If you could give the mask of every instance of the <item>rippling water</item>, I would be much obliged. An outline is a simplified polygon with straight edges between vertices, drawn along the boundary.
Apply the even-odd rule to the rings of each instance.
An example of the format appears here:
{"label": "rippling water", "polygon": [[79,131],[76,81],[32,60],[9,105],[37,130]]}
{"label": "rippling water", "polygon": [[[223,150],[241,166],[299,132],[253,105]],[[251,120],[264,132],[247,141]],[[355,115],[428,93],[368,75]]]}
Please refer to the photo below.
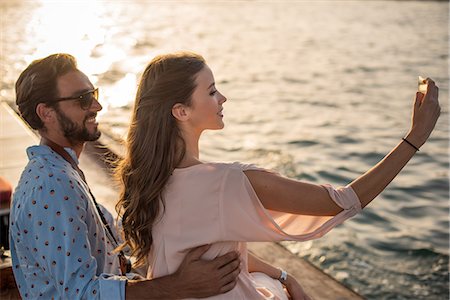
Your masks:
{"label": "rippling water", "polygon": [[408,130],[411,105],[418,75],[433,77],[440,87],[441,117],[430,140],[386,191],[362,213],[319,240],[305,243],[283,243],[288,249],[307,259],[369,299],[448,299],[449,262],[448,99],[448,3],[427,1],[265,1],[219,2],[207,1],[185,2],[115,1],[6,1],[1,2],[1,100],[14,101],[13,85],[20,72],[31,60],[56,52],[70,52],[79,59],[80,66],[102,90],[104,108],[101,118],[104,129],[120,137],[125,136],[137,80],[145,65],[155,54],[182,49],[193,50],[204,55],[215,74],[218,88],[229,98],[224,111],[226,126],[224,131],[207,133],[202,139],[202,160],[255,162],[302,180],[339,185],[346,184],[380,160]]}

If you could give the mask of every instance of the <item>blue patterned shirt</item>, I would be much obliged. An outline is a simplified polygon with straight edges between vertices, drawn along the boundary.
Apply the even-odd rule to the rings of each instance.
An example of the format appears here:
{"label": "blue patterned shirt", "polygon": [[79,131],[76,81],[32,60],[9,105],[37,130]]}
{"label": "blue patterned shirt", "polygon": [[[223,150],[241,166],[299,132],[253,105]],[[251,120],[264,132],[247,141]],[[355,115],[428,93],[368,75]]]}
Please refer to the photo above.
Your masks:
{"label": "blue patterned shirt", "polygon": [[[117,276],[120,272],[118,256],[113,253],[114,246],[109,240],[86,185],[79,175],[66,160],[46,146],[32,146],[27,149],[29,162],[23,172],[14,194],[10,217],[10,240],[13,270],[20,293],[24,299],[35,298],[52,299],[125,299],[125,277]],[[72,149],[65,148],[77,163],[78,159]]]}

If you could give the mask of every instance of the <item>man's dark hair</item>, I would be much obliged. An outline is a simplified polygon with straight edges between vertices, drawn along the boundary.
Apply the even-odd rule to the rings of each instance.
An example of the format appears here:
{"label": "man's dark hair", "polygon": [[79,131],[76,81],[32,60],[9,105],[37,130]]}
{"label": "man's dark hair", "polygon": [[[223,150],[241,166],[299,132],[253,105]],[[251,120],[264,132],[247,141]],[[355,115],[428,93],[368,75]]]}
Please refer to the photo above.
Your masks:
{"label": "man's dark hair", "polygon": [[33,61],[20,75],[15,85],[16,93],[16,103],[20,113],[24,120],[34,129],[42,129],[44,124],[36,113],[36,108],[39,103],[46,103],[51,105],[53,100],[59,97],[57,82],[58,77],[66,74],[71,71],[77,70],[77,63],[75,58],[69,54],[60,53],[51,55],[45,58]]}

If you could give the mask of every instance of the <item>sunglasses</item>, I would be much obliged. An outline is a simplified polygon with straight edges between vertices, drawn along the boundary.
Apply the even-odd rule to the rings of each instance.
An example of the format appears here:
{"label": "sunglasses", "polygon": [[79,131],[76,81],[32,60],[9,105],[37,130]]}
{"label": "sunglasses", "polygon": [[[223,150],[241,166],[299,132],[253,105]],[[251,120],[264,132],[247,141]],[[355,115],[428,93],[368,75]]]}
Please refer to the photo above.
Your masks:
{"label": "sunglasses", "polygon": [[84,110],[88,110],[91,106],[94,100],[98,101],[98,92],[99,94],[98,88],[95,88],[95,89],[87,91],[77,96],[72,96],[60,98],[55,99],[54,101],[57,102],[71,100],[75,100],[79,101],[80,105],[80,107]]}

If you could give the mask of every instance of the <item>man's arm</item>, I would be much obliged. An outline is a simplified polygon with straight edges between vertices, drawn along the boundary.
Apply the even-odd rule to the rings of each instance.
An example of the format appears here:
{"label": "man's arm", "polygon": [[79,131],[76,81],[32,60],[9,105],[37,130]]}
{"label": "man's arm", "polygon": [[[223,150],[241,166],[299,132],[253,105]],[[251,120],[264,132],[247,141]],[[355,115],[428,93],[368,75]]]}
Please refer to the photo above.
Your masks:
{"label": "man's arm", "polygon": [[235,252],[231,252],[210,261],[202,260],[200,257],[209,249],[209,245],[205,245],[194,249],[188,253],[178,269],[174,274],[150,280],[138,281],[128,281],[125,294],[127,299],[160,299],[203,298],[225,293],[233,289],[236,284],[238,276],[240,272],[240,264],[239,255]]}

